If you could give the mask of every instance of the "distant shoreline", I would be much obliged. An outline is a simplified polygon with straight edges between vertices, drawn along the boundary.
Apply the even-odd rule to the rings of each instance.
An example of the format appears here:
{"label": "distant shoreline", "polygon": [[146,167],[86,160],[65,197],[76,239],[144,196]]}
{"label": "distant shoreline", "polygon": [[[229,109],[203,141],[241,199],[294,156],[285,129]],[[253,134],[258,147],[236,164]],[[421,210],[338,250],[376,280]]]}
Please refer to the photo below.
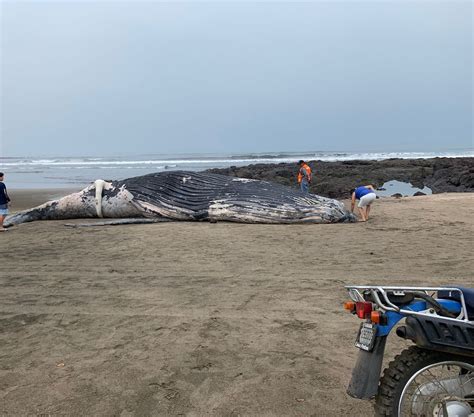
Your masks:
{"label": "distant shoreline", "polygon": [[[367,160],[325,161],[307,159],[314,172],[314,181],[309,191],[317,194],[334,198],[347,198],[348,190],[359,184],[371,184],[380,188],[385,182],[395,180],[411,183],[418,188],[429,187],[434,193],[449,192],[474,192],[474,157],[456,157],[442,158],[431,158]],[[45,169],[46,173],[36,173],[24,174],[7,171],[5,182],[9,190],[33,191],[37,192],[43,190],[59,193],[63,190],[80,190],[97,179],[116,180],[157,172],[180,170],[205,171],[244,178],[260,179],[275,182],[296,188],[296,175],[297,169],[296,160],[289,162],[273,163],[269,161],[258,163],[217,168],[201,169],[188,169],[177,166],[155,171],[151,165],[146,169],[106,169],[70,168],[62,170]],[[47,176],[44,181],[42,175]]]}
{"label": "distant shoreline", "polygon": [[199,154],[195,153],[181,154],[153,154],[109,156],[56,157],[58,156],[4,158],[0,157],[0,171],[5,172],[8,183],[11,188],[30,189],[84,187],[92,181],[99,178],[106,180],[117,180],[171,170],[203,171],[210,169],[226,169],[234,166],[239,167],[258,164],[278,164],[283,163],[292,164],[301,159],[329,162],[358,161],[378,161],[396,158],[405,160],[428,159],[438,157],[457,158],[474,157],[474,149],[467,148],[440,152],[355,152],[326,151],[306,152],[276,152],[252,153],[236,152],[232,154],[217,153],[213,154]]}

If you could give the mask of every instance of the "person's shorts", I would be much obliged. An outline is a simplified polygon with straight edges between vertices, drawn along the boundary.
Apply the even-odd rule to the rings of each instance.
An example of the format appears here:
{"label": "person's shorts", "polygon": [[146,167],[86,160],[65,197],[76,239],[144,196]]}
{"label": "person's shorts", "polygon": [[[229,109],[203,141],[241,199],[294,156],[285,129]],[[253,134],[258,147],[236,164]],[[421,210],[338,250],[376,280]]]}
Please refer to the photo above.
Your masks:
{"label": "person's shorts", "polygon": [[370,192],[372,193],[367,194],[360,198],[360,200],[358,206],[360,208],[365,207],[371,204],[376,199],[376,195],[374,192]]}
{"label": "person's shorts", "polygon": [[8,205],[6,204],[0,204],[0,214],[1,216],[5,216],[9,214],[8,207]]}

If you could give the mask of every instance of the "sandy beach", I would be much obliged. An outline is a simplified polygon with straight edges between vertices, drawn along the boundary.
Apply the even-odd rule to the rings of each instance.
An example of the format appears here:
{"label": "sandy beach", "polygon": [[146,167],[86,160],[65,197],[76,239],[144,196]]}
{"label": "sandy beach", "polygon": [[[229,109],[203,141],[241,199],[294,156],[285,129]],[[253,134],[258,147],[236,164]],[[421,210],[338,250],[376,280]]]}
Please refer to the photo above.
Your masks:
{"label": "sandy beach", "polygon": [[[360,321],[342,309],[346,284],[427,285],[458,284],[474,286],[474,216],[474,193],[456,193],[376,201],[368,223],[321,225],[262,225],[193,223],[181,222],[89,228],[66,228],[63,221],[39,222],[17,226],[0,235],[0,416],[42,415],[47,416],[371,416],[372,404],[352,399],[345,392],[357,351],[353,346]],[[33,206],[66,192],[62,190],[10,191],[13,211]],[[407,344],[393,335],[388,342],[387,361]]]}

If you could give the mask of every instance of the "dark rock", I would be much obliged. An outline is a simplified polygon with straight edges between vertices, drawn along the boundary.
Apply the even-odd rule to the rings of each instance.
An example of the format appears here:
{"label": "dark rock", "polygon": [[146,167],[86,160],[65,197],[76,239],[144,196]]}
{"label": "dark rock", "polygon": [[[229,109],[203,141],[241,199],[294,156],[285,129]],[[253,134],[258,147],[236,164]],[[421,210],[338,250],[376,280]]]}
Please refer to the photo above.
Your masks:
{"label": "dark rock", "polygon": [[[310,192],[333,198],[350,198],[350,190],[359,185],[372,184],[375,188],[380,187],[386,182],[393,180],[408,182],[419,188],[426,186],[432,189],[433,193],[452,192],[474,192],[474,158],[432,158],[428,159],[389,159],[380,161],[370,160],[337,161],[333,162],[317,161],[310,161],[309,164],[313,171],[313,181],[310,187]],[[243,167],[235,167],[220,169],[211,169],[207,171],[233,176],[271,181],[296,188],[297,164],[295,163],[261,164],[250,165]]]}
{"label": "dark rock", "polygon": [[399,193],[394,193],[396,194],[392,194],[391,197],[400,198],[404,197],[403,196],[403,195]]}
{"label": "dark rock", "polygon": [[426,195],[424,192],[418,191],[412,195],[415,196],[422,196]]}

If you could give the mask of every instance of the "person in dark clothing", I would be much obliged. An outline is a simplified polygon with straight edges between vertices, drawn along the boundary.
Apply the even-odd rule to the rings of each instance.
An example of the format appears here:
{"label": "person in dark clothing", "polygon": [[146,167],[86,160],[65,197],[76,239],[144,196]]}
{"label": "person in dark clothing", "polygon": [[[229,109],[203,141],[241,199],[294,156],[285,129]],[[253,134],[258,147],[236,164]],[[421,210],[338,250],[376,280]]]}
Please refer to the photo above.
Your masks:
{"label": "person in dark clothing", "polygon": [[3,227],[3,223],[5,218],[8,214],[8,204],[10,201],[5,184],[3,182],[4,178],[4,174],[0,171],[0,231],[6,231],[7,229]]}

